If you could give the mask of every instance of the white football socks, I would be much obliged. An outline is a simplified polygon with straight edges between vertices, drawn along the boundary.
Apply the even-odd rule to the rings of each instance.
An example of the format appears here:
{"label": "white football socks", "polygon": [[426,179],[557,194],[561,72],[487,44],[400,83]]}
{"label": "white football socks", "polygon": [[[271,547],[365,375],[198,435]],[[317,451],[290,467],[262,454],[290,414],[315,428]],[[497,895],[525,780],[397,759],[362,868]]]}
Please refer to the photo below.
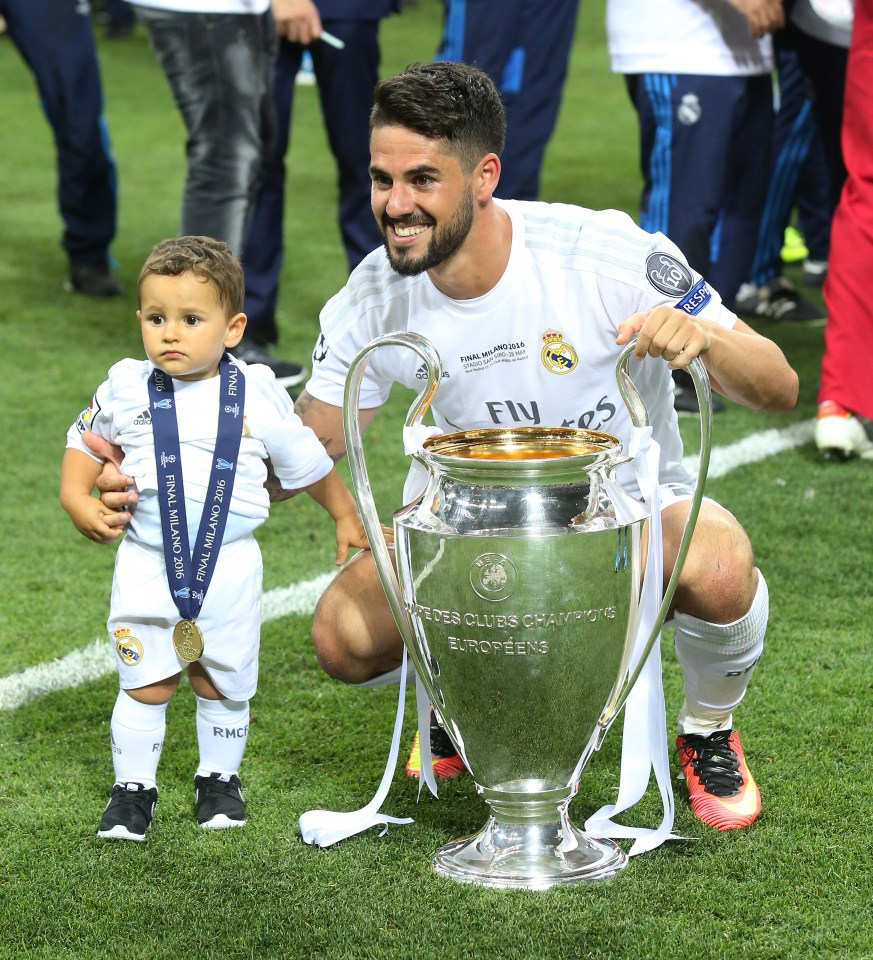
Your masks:
{"label": "white football socks", "polygon": [[200,754],[197,775],[207,777],[217,771],[224,780],[238,772],[246,745],[249,725],[249,701],[211,700],[197,697],[196,724]]}
{"label": "white football socks", "polygon": [[130,782],[141,783],[145,789],[156,787],[156,773],[162,749],[166,726],[165,719],[167,704],[146,704],[135,700],[123,690],[120,690],[114,708],[110,726],[114,771],[116,783],[123,784]]}
{"label": "white football socks", "polygon": [[713,624],[679,612],[674,615],[676,653],[684,674],[685,700],[678,719],[679,732],[707,735],[715,731],[732,728],[734,709],[743,699],[756,664],[762,655],[769,610],[769,593],[763,576],[758,569],[758,585],[750,610],[742,617],[730,624]]}

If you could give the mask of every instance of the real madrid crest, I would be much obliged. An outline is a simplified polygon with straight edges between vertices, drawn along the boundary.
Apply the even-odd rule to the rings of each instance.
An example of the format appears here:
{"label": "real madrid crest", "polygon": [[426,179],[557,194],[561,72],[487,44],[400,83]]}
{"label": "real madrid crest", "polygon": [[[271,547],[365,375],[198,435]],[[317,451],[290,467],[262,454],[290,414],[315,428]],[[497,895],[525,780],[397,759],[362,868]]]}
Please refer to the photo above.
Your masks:
{"label": "real madrid crest", "polygon": [[114,635],[117,653],[121,660],[129,666],[134,666],[141,662],[144,652],[142,644],[139,639],[135,638],[128,627],[119,627],[114,631]]}
{"label": "real madrid crest", "polygon": [[555,374],[566,374],[575,369],[578,363],[578,356],[575,349],[565,340],[561,332],[549,329],[542,336],[544,346],[541,352],[541,359],[546,369]]}

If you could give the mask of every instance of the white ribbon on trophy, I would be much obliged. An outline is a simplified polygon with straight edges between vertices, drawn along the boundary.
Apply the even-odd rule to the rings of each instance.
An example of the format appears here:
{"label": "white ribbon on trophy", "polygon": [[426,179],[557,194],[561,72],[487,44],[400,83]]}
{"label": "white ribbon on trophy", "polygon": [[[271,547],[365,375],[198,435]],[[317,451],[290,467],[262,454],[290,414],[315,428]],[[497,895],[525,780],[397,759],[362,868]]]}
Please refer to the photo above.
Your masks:
{"label": "white ribbon on trophy", "polygon": [[[378,812],[387,797],[396,767],[402,730],[408,669],[408,656],[404,645],[399,684],[399,695],[388,760],[380,785],[373,799],[363,808],[350,812],[319,810],[306,811],[299,817],[299,826],[304,842],[322,847],[326,847],[378,825],[384,826],[383,835],[389,824],[406,824],[414,822],[413,818],[394,818]],[[424,783],[436,798],[438,791],[432,768],[429,731],[430,719],[430,702],[420,679],[416,675],[416,694],[421,764],[419,796]],[[438,427],[420,424],[403,428],[404,453],[410,456],[418,450],[428,438],[442,434]],[[403,503],[409,503],[419,495],[426,480],[426,472],[414,463],[404,484]]]}
{"label": "white ribbon on trophy", "polygon": [[[654,643],[644,666],[625,703],[620,780],[616,803],[602,807],[585,822],[585,830],[594,836],[613,838],[635,838],[628,855],[634,856],[655,848],[668,839],[685,839],[673,834],[674,804],[670,775],[659,635]],[[629,670],[634,672],[657,618],[663,592],[663,547],[659,479],[660,448],[649,427],[633,427],[629,449],[642,499],[650,507],[647,559],[636,623],[634,645]],[[633,807],[645,795],[653,768],[663,803],[663,817],[658,828],[628,827],[611,819]],[[625,518],[618,514],[623,498],[614,495],[618,523],[630,523],[633,518]],[[608,493],[615,480],[607,480],[605,484]]]}

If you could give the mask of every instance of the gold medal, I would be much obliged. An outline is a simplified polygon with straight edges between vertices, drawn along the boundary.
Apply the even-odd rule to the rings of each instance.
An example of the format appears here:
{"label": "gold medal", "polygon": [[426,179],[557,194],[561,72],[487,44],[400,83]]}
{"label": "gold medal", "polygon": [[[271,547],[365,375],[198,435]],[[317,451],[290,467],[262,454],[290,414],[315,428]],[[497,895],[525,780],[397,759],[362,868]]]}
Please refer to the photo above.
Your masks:
{"label": "gold medal", "polygon": [[193,620],[182,619],[175,626],[173,632],[173,646],[179,657],[183,660],[190,663],[198,660],[202,655],[204,648],[204,639],[200,629]]}

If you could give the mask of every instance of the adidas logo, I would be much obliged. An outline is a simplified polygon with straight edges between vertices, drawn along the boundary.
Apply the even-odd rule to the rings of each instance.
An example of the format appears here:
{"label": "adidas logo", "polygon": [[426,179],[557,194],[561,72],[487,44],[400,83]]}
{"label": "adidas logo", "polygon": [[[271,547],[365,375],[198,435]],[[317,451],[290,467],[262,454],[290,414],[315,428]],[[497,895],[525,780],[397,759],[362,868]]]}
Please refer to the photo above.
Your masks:
{"label": "adidas logo", "polygon": [[[428,374],[427,365],[423,363],[417,370],[415,375],[417,379],[426,380],[428,379]],[[448,371],[444,370],[442,374],[443,379],[451,377]]]}
{"label": "adidas logo", "polygon": [[152,425],[152,419],[149,411],[146,407],[133,421],[133,425],[148,426]]}

